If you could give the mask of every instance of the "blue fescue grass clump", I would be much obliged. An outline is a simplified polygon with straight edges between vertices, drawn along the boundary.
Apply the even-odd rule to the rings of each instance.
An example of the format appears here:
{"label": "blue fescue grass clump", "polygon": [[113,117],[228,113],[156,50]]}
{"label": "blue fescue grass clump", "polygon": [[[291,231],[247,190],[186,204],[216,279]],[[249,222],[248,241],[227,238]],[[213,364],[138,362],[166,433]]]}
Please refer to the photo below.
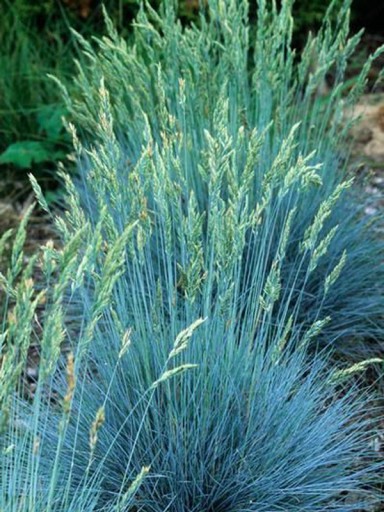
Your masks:
{"label": "blue fescue grass clump", "polygon": [[[98,337],[91,353],[89,368],[83,368],[79,377],[78,394],[74,396],[72,420],[68,427],[60,459],[61,474],[56,489],[57,495],[69,494],[91,482],[97,492],[99,510],[125,500],[125,493],[143,470],[146,475],[135,493],[129,495],[124,510],[179,511],[254,510],[321,511],[332,504],[332,510],[357,510],[369,495],[369,487],[359,495],[355,503],[347,504],[341,494],[357,488],[372,478],[373,465],[366,469],[373,459],[367,448],[366,426],[361,418],[363,402],[354,389],[335,401],[337,389],[328,380],[331,376],[319,359],[310,364],[303,356],[278,356],[276,350],[263,350],[260,343],[251,351],[247,334],[235,347],[222,320],[205,321],[196,331],[184,358],[199,364],[179,378],[156,383],[161,372],[173,362],[164,356],[171,345],[170,338],[151,331],[142,337],[132,332],[131,347],[121,356],[121,338],[107,329],[108,346],[105,346],[106,335]],[[51,454],[58,441],[57,416],[44,419],[41,440],[45,474],[51,475]],[[82,375],[88,370],[91,374],[93,364],[98,370],[97,378],[90,382]],[[97,417],[102,419],[96,435]]]}
{"label": "blue fescue grass clump", "polygon": [[[359,338],[380,339],[383,326],[383,299],[380,285],[383,281],[383,245],[377,242],[377,232],[381,226],[380,218],[374,217],[367,224],[359,205],[365,201],[364,194],[345,189],[325,217],[319,229],[319,242],[324,233],[338,225],[327,242],[327,251],[318,249],[311,273],[297,272],[302,256],[300,241],[323,202],[345,178],[349,152],[348,123],[344,114],[346,107],[351,108],[364,88],[373,56],[369,60],[349,91],[343,81],[347,63],[353,53],[361,34],[348,39],[349,1],[344,2],[336,16],[339,2],[332,2],[319,34],[310,37],[300,56],[291,48],[292,32],[291,1],[284,2],[280,11],[261,0],[258,4],[256,29],[250,29],[247,2],[210,2],[203,12],[198,25],[184,28],[177,21],[173,2],[164,2],[162,17],[147,7],[147,12],[141,11],[134,26],[135,32],[134,44],[130,46],[120,38],[109,21],[107,37],[96,39],[96,49],[82,39],[89,66],[79,68],[76,97],[67,99],[79,130],[93,143],[100,121],[99,87],[102,80],[111,98],[112,129],[121,152],[118,161],[110,153],[108,157],[116,169],[117,190],[111,190],[113,180],[105,178],[102,191],[98,190],[99,202],[113,196],[115,201],[109,204],[112,217],[123,225],[130,215],[130,187],[126,185],[130,170],[140,161],[143,146],[162,146],[169,133],[173,133],[172,158],[167,163],[168,171],[181,188],[179,193],[183,197],[193,193],[201,212],[210,210],[210,195],[205,174],[198,168],[207,169],[205,154],[209,146],[207,131],[214,139],[224,123],[230,148],[241,147],[238,154],[239,179],[249,152],[254,151],[247,201],[250,208],[261,208],[265,199],[262,183],[271,179],[270,205],[277,210],[272,224],[265,227],[271,238],[271,254],[284,224],[286,212],[294,206],[293,231],[289,241],[289,255],[282,269],[282,294],[294,312],[297,296],[292,294],[292,287],[301,295],[300,321],[308,327],[318,316],[331,316],[331,321],[323,330],[323,339],[329,343],[338,339],[339,348],[354,354]],[[305,155],[310,165],[322,164],[316,176],[317,186],[308,187],[303,195],[300,179],[293,183],[283,201],[278,204],[277,191],[285,181],[292,179],[288,169],[299,155]],[[322,285],[325,276],[342,257],[344,251],[348,253],[338,279],[339,284],[324,297]],[[290,156],[278,163],[279,171],[270,169],[285,139],[294,137],[295,146]],[[334,88],[324,97],[322,91],[328,73],[335,77]],[[223,201],[230,205],[230,181],[225,177],[227,190],[221,192]],[[257,136],[260,148],[246,149]],[[313,254],[317,247],[308,246],[307,255]],[[219,120],[223,107],[226,111],[223,121]],[[89,185],[84,195],[89,196]]]}
{"label": "blue fescue grass clump", "polygon": [[[377,312],[383,297],[378,288],[366,303],[376,327],[367,330],[361,314],[350,309],[361,302],[374,268],[377,282],[383,269],[372,263],[380,252],[373,244],[368,253],[366,230],[351,199],[351,183],[342,178],[340,146],[345,139],[341,129],[342,71],[357,39],[346,40],[348,1],[343,6],[335,28],[327,17],[318,38],[312,38],[298,63],[290,47],[292,23],[289,1],[279,11],[259,1],[256,35],[250,38],[246,1],[210,1],[199,25],[183,29],[176,21],[171,3],[165,2],[162,15],[142,10],[136,22],[135,44],[129,48],[109,23],[109,36],[98,42],[98,52],[83,40],[91,66],[80,71],[77,96],[67,102],[79,130],[70,125],[81,179],[74,184],[65,174],[67,214],[55,220],[64,242],[60,251],[48,243],[23,270],[24,224],[16,236],[10,271],[0,278],[9,300],[0,340],[6,357],[1,369],[1,410],[0,509],[12,512],[95,511],[208,512],[362,510],[381,500],[374,486],[380,463],[375,461],[373,409],[370,394],[342,381],[365,363],[341,371],[332,367],[331,354],[319,348],[321,337],[334,344],[341,337],[382,332]],[[25,401],[20,377],[31,339],[40,343],[40,369],[33,396]],[[325,103],[316,99],[320,82],[330,65],[336,67],[340,82]],[[34,265],[39,265],[42,283],[36,286],[31,278]],[[41,303],[46,311],[35,330],[33,320]],[[31,180],[42,207],[49,210],[35,179]],[[347,101],[361,89],[367,67]],[[359,264],[361,273],[349,284],[350,274]]]}

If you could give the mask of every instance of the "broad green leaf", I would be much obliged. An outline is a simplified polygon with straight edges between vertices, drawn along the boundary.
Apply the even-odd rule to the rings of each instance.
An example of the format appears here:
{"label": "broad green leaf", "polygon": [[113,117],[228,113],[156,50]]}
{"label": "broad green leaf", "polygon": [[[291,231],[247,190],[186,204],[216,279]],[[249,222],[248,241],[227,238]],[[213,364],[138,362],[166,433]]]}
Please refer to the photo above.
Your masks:
{"label": "broad green leaf", "polygon": [[58,105],[50,105],[40,109],[37,115],[37,119],[39,126],[40,132],[45,132],[47,138],[53,141],[60,141],[65,137],[65,133],[63,124],[62,119],[66,112],[62,106]]}
{"label": "broad green leaf", "polygon": [[36,164],[44,162],[55,161],[65,156],[65,153],[61,151],[54,151],[44,143],[36,141],[22,141],[11,144],[0,156],[0,164],[12,164],[22,168],[29,168],[32,164]]}

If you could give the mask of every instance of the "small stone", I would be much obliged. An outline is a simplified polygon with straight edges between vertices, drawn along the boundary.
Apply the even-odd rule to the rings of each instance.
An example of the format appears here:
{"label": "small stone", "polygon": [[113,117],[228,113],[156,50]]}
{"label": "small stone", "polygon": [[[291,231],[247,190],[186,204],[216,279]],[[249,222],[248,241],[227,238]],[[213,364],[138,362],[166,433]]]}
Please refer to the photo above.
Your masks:
{"label": "small stone", "polygon": [[379,176],[375,176],[372,180],[372,184],[373,183],[379,187],[384,187],[384,177]]}
{"label": "small stone", "polygon": [[38,377],[38,373],[37,368],[29,367],[28,367],[26,372],[29,379],[34,380]]}
{"label": "small stone", "polygon": [[355,138],[356,142],[363,144],[366,144],[372,140],[373,136],[373,131],[367,126],[361,126],[356,132]]}
{"label": "small stone", "polygon": [[366,214],[370,216],[375,215],[379,212],[378,211],[376,208],[369,206],[364,209],[364,210]]}
{"label": "small stone", "polygon": [[379,188],[370,186],[367,186],[365,189],[366,192],[371,195],[378,195],[380,192]]}

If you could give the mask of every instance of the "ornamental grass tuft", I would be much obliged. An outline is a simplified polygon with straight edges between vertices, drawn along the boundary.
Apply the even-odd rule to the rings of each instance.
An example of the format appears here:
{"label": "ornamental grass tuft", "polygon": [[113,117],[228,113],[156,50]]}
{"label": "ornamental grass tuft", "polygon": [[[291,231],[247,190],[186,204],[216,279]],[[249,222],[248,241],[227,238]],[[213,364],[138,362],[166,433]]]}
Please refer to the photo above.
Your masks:
{"label": "ornamental grass tuft", "polygon": [[[320,317],[330,316],[331,320],[323,330],[323,341],[337,344],[339,350],[358,358],[361,338],[380,341],[383,327],[383,245],[378,235],[383,229],[381,213],[367,218],[363,209],[368,199],[363,191],[347,185],[351,176],[349,127],[354,121],[345,119],[346,108],[350,111],[365,87],[371,64],[383,51],[381,47],[369,59],[352,84],[343,82],[346,67],[360,39],[361,33],[348,38],[350,1],[331,2],[319,34],[310,38],[299,56],[292,47],[292,2],[288,0],[278,10],[263,1],[258,2],[256,27],[248,25],[248,2],[210,2],[202,11],[199,23],[185,28],[177,21],[173,2],[164,2],[162,16],[148,7],[141,10],[134,25],[134,44],[130,45],[119,36],[107,17],[107,35],[91,44],[78,36],[89,65],[80,67],[75,86],[78,94],[65,97],[82,139],[88,141],[88,149],[99,144],[104,147],[101,162],[105,169],[98,178],[91,156],[80,164],[83,180],[93,179],[94,184],[87,183],[81,196],[84,206],[92,219],[108,197],[109,211],[116,224],[124,224],[141,209],[131,201],[132,187],[126,184],[138,171],[145,191],[140,192],[151,209],[153,178],[138,170],[147,151],[156,153],[169,145],[169,154],[164,164],[175,193],[185,202],[193,195],[207,231],[210,226],[206,215],[214,216],[209,180],[214,178],[207,154],[212,153],[217,166],[215,185],[228,213],[221,221],[227,236],[231,231],[229,215],[236,215],[235,202],[241,211],[254,210],[261,223],[258,235],[253,237],[247,232],[247,252],[257,253],[266,236],[270,247],[262,274],[271,268],[279,240],[289,213],[292,226],[287,241],[285,262],[281,265],[281,298],[300,323],[308,327]],[[337,287],[324,286],[324,280],[341,260],[343,264],[339,271]],[[324,84],[329,76],[333,77],[333,86],[329,93],[324,93]],[[103,122],[110,122],[110,134],[99,129]],[[382,348],[372,343],[371,352],[381,353]],[[247,289],[247,278],[243,272],[243,290]],[[312,228],[311,241],[302,243]],[[329,206],[322,205],[332,196]],[[249,266],[251,259],[243,255]]]}
{"label": "ornamental grass tuft", "polygon": [[[352,104],[363,89],[370,61],[350,91],[343,86],[343,72],[360,36],[348,39],[348,0],[335,18],[332,4],[317,37],[311,37],[299,58],[291,48],[292,24],[290,0],[279,9],[259,0],[256,28],[249,26],[246,0],[209,0],[197,24],[184,28],[176,19],[174,3],[165,1],[160,15],[146,5],[138,14],[132,46],[119,37],[107,16],[108,35],[92,44],[81,40],[90,65],[79,69],[76,94],[70,97],[63,90],[74,124],[69,124],[80,176],[74,182],[63,172],[66,189],[66,213],[55,221],[64,243],[60,250],[48,244],[23,268],[24,223],[16,235],[10,271],[0,279],[6,295],[2,335],[1,408],[0,510],[13,512],[90,511],[202,512],[353,511],[371,508],[382,499],[375,485],[382,466],[373,447],[376,434],[374,396],[350,379],[365,363],[342,370],[334,366],[333,350],[355,351],[359,337],[378,338],[382,333],[381,247],[375,234],[381,219],[364,220],[346,174],[347,133],[342,106]],[[31,340],[40,344],[40,369],[32,396],[25,397],[23,373]],[[328,97],[321,96],[320,85],[331,68],[337,81]],[[30,178],[41,207],[49,211],[36,179]],[[36,265],[41,273],[39,285],[31,279]]]}

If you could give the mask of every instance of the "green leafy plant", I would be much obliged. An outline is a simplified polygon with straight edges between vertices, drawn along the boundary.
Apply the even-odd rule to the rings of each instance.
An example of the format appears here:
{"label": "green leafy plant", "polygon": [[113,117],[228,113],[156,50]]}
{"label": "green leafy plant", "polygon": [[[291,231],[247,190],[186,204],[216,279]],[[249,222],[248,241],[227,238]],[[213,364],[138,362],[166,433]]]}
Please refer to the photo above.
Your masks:
{"label": "green leafy plant", "polygon": [[[2,92],[0,107],[1,114],[2,154],[2,163],[8,163],[17,158],[16,148],[11,145],[26,140],[24,160],[22,155],[18,164],[26,165],[26,159],[47,160],[47,153],[52,153],[52,149],[45,146],[49,143],[65,146],[68,141],[59,139],[59,118],[56,122],[56,137],[52,137],[52,122],[48,123],[47,115],[50,110],[52,119],[55,111],[63,113],[63,107],[56,87],[46,76],[48,72],[55,72],[63,80],[72,66],[67,56],[68,50],[59,36],[50,35],[51,40],[43,43],[39,31],[38,16],[36,10],[43,14],[43,5],[38,8],[28,6],[21,0],[3,3],[1,9],[1,41],[2,47],[0,84]],[[8,147],[8,156],[3,155]],[[32,152],[31,158],[27,155]],[[49,133],[43,133],[47,129]]]}
{"label": "green leafy plant", "polygon": [[39,134],[43,141],[29,140],[24,140],[11,144],[0,156],[0,164],[12,164],[24,169],[30,169],[32,165],[47,162],[53,162],[64,159],[66,154],[63,150],[59,150],[58,147],[63,146],[66,141],[69,146],[69,141],[61,118],[65,112],[63,108],[55,106],[53,107],[43,108],[38,112],[37,119]]}
{"label": "green leafy plant", "polygon": [[52,1],[33,3],[23,0],[3,1],[0,7],[0,44],[2,48],[0,59],[0,88],[2,92],[0,98],[0,166],[1,172],[20,170],[14,179],[20,180],[26,175],[25,170],[32,170],[41,178],[50,178],[50,183],[55,182],[52,176],[58,160],[62,160],[70,150],[70,141],[62,123],[62,117],[66,112],[57,87],[47,75],[51,73],[67,83],[74,70],[74,58],[79,56],[71,35],[70,27],[74,26],[85,33],[90,30],[90,26],[99,27],[97,20],[79,20],[76,15],[62,3]]}

